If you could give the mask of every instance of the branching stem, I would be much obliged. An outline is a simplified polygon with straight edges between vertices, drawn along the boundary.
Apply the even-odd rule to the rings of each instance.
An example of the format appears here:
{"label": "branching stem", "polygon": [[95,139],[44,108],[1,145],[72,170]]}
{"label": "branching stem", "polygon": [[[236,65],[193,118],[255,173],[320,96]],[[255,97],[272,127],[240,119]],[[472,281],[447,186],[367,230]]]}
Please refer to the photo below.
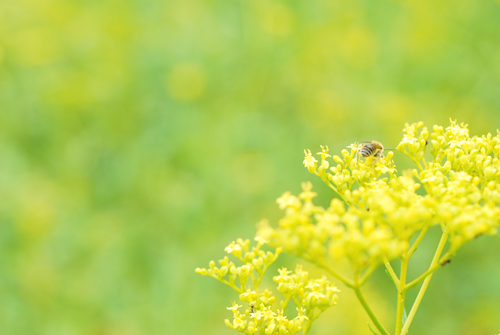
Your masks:
{"label": "branching stem", "polygon": [[[431,274],[437,270],[440,267],[448,260],[450,259],[450,254],[446,253],[443,257],[438,260],[440,261],[433,262],[427,271],[426,271],[416,279],[409,283],[404,287],[405,292],[406,291],[416,286],[420,282],[425,279]],[[444,232],[443,237],[445,233]]]}
{"label": "branching stem", "polygon": [[[429,270],[434,268],[434,270],[428,273],[423,283],[415,300],[405,323],[401,331],[401,334],[404,335],[407,333],[419,306],[422,300],[431,279],[433,272],[438,268],[441,264],[441,260],[439,260],[441,254],[443,250],[449,235],[447,232],[443,232],[443,234],[440,240],[438,247],[434,256]],[[443,259],[447,258],[448,253],[442,258]]]}
{"label": "branching stem", "polygon": [[342,282],[347,286],[351,288],[354,288],[355,284],[350,280],[344,276],[334,270],[325,263],[314,263],[318,266],[324,269],[333,276],[338,279]]}
{"label": "branching stem", "polygon": [[358,299],[370,318],[371,320],[379,331],[384,335],[390,335],[387,330],[383,327],[377,318],[368,304],[359,286],[358,286],[353,287],[353,288]]}
{"label": "branching stem", "polygon": [[391,278],[397,287],[399,287],[399,279],[387,258],[385,258],[384,262],[384,266],[385,266]]}
{"label": "branching stem", "polygon": [[236,285],[230,283],[226,280],[217,278],[216,276],[211,276],[214,278],[221,281],[221,282],[237,291],[237,292],[241,294],[241,293],[245,292],[243,284],[239,289]]}
{"label": "branching stem", "polygon": [[414,243],[410,249],[407,254],[407,258],[410,258],[412,255],[416,250],[419,244],[427,232],[429,228],[430,227],[426,227],[422,229],[419,235]]}
{"label": "branching stem", "polygon": [[366,282],[369,277],[378,266],[379,265],[373,265],[367,269],[363,274],[361,278],[360,283],[359,285],[361,286]]}

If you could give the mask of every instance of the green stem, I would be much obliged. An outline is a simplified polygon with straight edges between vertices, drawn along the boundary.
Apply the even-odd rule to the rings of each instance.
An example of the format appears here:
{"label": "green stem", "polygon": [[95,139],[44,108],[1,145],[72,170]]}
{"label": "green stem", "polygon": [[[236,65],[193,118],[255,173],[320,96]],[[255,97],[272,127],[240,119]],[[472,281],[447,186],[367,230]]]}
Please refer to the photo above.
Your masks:
{"label": "green stem", "polygon": [[292,298],[294,302],[298,308],[302,307],[302,301],[296,298],[296,296],[293,296]]}
{"label": "green stem", "polygon": [[353,287],[353,288],[358,299],[370,318],[371,320],[379,331],[384,335],[390,335],[387,331],[381,324],[378,320],[377,318],[368,304],[359,286],[358,286]]}
{"label": "green stem", "polygon": [[384,263],[385,266],[389,274],[396,286],[397,287],[399,287],[399,279],[387,258],[385,258]]}
{"label": "green stem", "polygon": [[439,261],[434,264],[432,262],[430,268],[417,278],[405,286],[404,289],[406,291],[416,286],[420,282],[426,278],[440,267],[448,260],[450,259],[450,253],[446,253],[443,257],[439,259]]}
{"label": "green stem", "polygon": [[311,326],[311,322],[308,321],[305,326],[303,330],[303,335],[307,335],[308,332]]}
{"label": "green stem", "polygon": [[[433,272],[430,272],[425,279],[421,287],[413,305],[408,316],[404,326],[402,329],[401,334],[404,335],[407,333],[410,326],[420,304],[422,300],[427,288],[432,277]],[[435,254],[432,260],[430,268],[432,268],[436,265],[441,265],[439,258],[443,250],[447,240],[449,234],[445,231],[442,236]],[[445,255],[443,258],[447,257]]]}
{"label": "green stem", "polygon": [[214,278],[220,281],[226,285],[232,288],[238,292],[239,294],[244,293],[244,286],[242,285],[243,286],[239,288],[233,284],[230,283],[226,280],[217,278],[216,276],[211,276]]}
{"label": "green stem", "polygon": [[344,197],[339,191],[337,187],[330,182],[326,177],[324,178],[317,172],[314,174],[319,177],[333,190],[341,197],[344,202],[356,208],[358,207],[352,202],[345,199]]}
{"label": "green stem", "polygon": [[414,161],[417,165],[421,172],[422,171],[424,170],[421,165],[419,161],[414,160]]}
{"label": "green stem", "polygon": [[404,288],[406,284],[406,279],[408,263],[408,258],[404,254],[401,260],[401,264],[400,279],[398,287],[397,306],[396,318],[395,335],[399,335],[403,326],[403,319],[405,298],[406,292]]}
{"label": "green stem", "polygon": [[314,314],[312,311],[308,316],[308,321],[305,326],[303,331],[303,335],[307,335],[307,334],[310,329],[312,325],[313,321],[315,321],[321,312],[319,314],[315,315]]}
{"label": "green stem", "polygon": [[347,286],[351,288],[354,288],[355,284],[344,276],[332,269],[325,263],[314,263],[318,266],[324,269],[333,276],[338,279],[342,282]]}
{"label": "green stem", "polygon": [[257,280],[255,281],[254,286],[255,290],[257,290],[263,277],[263,274],[267,271],[268,265],[265,265],[262,271],[261,270],[262,276],[258,271],[258,275],[259,275]]}
{"label": "green stem", "polygon": [[424,157],[423,155],[422,160],[423,163],[427,170],[428,164],[426,158],[425,160],[425,155]]}
{"label": "green stem", "polygon": [[256,286],[256,280],[253,270],[252,271],[251,276],[252,284],[255,288]]}
{"label": "green stem", "polygon": [[360,281],[360,286],[361,286],[366,282],[369,277],[377,267],[378,266],[373,265],[364,272]]}
{"label": "green stem", "polygon": [[423,169],[419,161],[415,160],[415,158],[409,154],[409,151],[408,153],[405,149],[405,151],[400,151],[403,153],[411,159],[417,166],[420,170],[421,171],[423,171]]}
{"label": "green stem", "polygon": [[283,310],[283,312],[285,312],[288,306],[290,300],[292,296],[293,295],[287,295],[289,296],[285,296],[285,300],[283,305],[281,306]]}
{"label": "green stem", "polygon": [[410,258],[412,255],[416,250],[419,244],[427,232],[429,228],[430,227],[426,227],[422,229],[417,239],[411,247],[407,254],[407,258]]}

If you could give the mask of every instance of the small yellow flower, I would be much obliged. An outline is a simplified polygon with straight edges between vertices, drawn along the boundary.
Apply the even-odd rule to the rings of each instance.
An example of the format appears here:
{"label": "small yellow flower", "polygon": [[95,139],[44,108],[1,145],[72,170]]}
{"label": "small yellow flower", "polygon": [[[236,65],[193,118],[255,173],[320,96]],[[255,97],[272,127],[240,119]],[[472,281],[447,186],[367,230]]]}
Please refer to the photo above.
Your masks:
{"label": "small yellow flower", "polygon": [[293,208],[298,209],[301,207],[301,203],[299,199],[291,194],[290,192],[285,192],[282,196],[277,199],[276,201],[278,204],[280,209]]}
{"label": "small yellow flower", "polygon": [[257,292],[248,288],[246,292],[241,294],[240,295],[240,300],[247,302],[254,302],[257,298],[258,295]]}
{"label": "small yellow flower", "polygon": [[296,309],[298,313],[298,317],[301,321],[302,322],[309,319],[305,314],[306,314],[306,309],[302,307],[300,308],[297,307]]}
{"label": "small yellow flower", "polygon": [[240,329],[244,330],[246,327],[246,320],[244,320],[244,318],[240,316],[233,318],[233,328],[237,330]]}
{"label": "small yellow flower", "polygon": [[272,311],[271,307],[266,307],[263,311],[264,318],[268,320],[274,320],[276,313]]}
{"label": "small yellow flower", "polygon": [[235,302],[233,302],[232,305],[232,307],[227,307],[227,309],[232,311],[233,313],[237,313],[238,309],[243,306],[241,305],[239,305]]}
{"label": "small yellow flower", "polygon": [[324,160],[328,158],[326,157],[330,157],[332,156],[328,154],[329,149],[328,146],[321,146],[323,145],[320,146],[322,151],[317,153],[317,155],[321,155],[322,160]]}
{"label": "small yellow flower", "polygon": [[341,290],[334,286],[333,287],[329,286],[326,288],[327,292],[336,293],[342,292],[341,291]]}
{"label": "small yellow flower", "polygon": [[284,314],[284,310],[278,310],[277,317],[276,315],[275,320],[279,323],[284,323],[288,321],[287,317]]}
{"label": "small yellow flower", "polygon": [[360,145],[356,142],[355,142],[350,145],[346,147],[349,148],[353,151],[356,152],[358,150],[359,146]]}
{"label": "small yellow flower", "polygon": [[299,198],[304,200],[307,201],[311,201],[312,199],[313,198],[317,196],[317,194],[316,192],[312,192],[312,183],[310,182],[304,182],[301,184],[303,192],[299,195]]}
{"label": "small yellow flower", "polygon": [[305,167],[310,171],[308,172],[314,173],[316,170],[318,161],[312,155],[311,151],[309,150],[304,150],[305,156],[303,163]]}
{"label": "small yellow flower", "polygon": [[253,312],[255,313],[250,313],[250,317],[255,319],[260,320],[265,316],[263,312],[259,310],[260,311]]}
{"label": "small yellow flower", "polygon": [[291,278],[292,277],[288,276],[292,271],[288,271],[287,269],[283,267],[284,268],[278,269],[278,270],[280,274],[279,276],[275,276],[274,279],[275,282],[285,282],[290,280]]}
{"label": "small yellow flower", "polygon": [[402,143],[406,144],[411,145],[417,142],[419,140],[412,135],[405,134],[401,142]]}
{"label": "small yellow flower", "polygon": [[253,239],[258,242],[259,245],[263,245],[269,243],[267,240],[262,237],[258,236],[257,236]]}
{"label": "small yellow flower", "polygon": [[234,241],[229,244],[224,250],[228,253],[232,254],[236,254],[241,255],[242,248],[238,243],[237,245]]}
{"label": "small yellow flower", "polygon": [[235,250],[241,250],[241,246],[237,244],[233,241],[232,241],[229,246],[228,246],[224,249],[227,253],[231,253]]}

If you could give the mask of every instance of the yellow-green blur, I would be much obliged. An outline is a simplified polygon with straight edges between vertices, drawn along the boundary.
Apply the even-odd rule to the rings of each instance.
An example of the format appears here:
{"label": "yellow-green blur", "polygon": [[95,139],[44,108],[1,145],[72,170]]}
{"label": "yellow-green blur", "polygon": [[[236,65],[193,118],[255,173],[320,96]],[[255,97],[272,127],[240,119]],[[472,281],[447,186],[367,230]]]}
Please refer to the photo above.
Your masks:
{"label": "yellow-green blur", "polygon": [[[316,204],[327,209],[334,192],[301,165],[303,150],[309,148],[316,154],[324,144],[343,161],[342,151],[350,144],[376,140],[389,149],[398,146],[404,124],[423,120],[430,131],[433,124],[446,125],[450,117],[469,124],[471,134],[495,134],[500,125],[500,44],[500,2],[496,0],[431,1],[427,0],[284,1],[270,0],[144,0],[0,0],[0,333],[11,335],[91,335],[234,334],[223,322],[233,315],[226,308],[239,298],[231,288],[193,272],[219,256],[230,240],[255,236],[255,225],[265,217],[274,228],[283,214],[274,200],[287,191],[299,195],[301,182],[312,181]],[[466,243],[454,259],[435,274],[411,328],[416,334],[496,334],[500,328],[498,237],[481,236],[478,243]],[[323,312],[309,332],[314,335],[367,333],[366,316],[355,295],[336,279],[328,278],[340,288],[339,303]],[[383,270],[375,270],[364,293],[382,321],[391,322],[395,306],[385,302],[396,295]],[[413,256],[416,271],[408,273],[411,280],[422,273],[432,258],[424,241]],[[282,254],[269,270],[266,287],[275,288],[272,276],[283,266],[294,270],[297,260]],[[396,150],[392,159],[399,172],[413,166],[411,159]],[[432,187],[443,178],[437,172],[421,177]],[[311,278],[321,278],[321,270],[304,263]],[[429,229],[434,245],[440,239]]]}

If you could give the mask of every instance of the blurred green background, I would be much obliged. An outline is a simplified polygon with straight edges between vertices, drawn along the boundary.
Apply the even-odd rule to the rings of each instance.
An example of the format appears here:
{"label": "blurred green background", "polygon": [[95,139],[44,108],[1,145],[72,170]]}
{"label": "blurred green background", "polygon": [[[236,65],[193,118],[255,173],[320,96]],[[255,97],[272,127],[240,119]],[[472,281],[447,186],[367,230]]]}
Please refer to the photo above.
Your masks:
{"label": "blurred green background", "polygon": [[[265,216],[275,223],[281,215],[274,200],[285,191],[299,192],[301,181],[312,180],[320,196],[318,202],[326,205],[333,194],[302,167],[303,149],[326,144],[335,152],[356,141],[378,140],[390,147],[398,144],[404,122],[425,121],[429,126],[448,123],[449,116],[470,124],[471,134],[495,133],[500,124],[500,1],[348,0],[279,1],[275,0],[124,0],[120,1],[70,0],[0,0],[0,334],[78,335],[234,334],[222,321],[232,315],[226,308],[236,297],[231,289],[194,273],[194,268],[224,256],[223,247],[238,237],[253,238],[255,223]],[[412,327],[411,334],[495,334],[500,328],[500,237],[483,237],[467,246],[435,276]],[[369,334],[366,316],[349,290],[342,288],[339,305],[326,312],[310,334]],[[367,297],[392,329],[395,293],[383,271],[378,271],[367,288]],[[415,261],[415,275],[425,267],[431,255],[422,247]],[[399,170],[410,167],[407,160],[395,154]],[[285,265],[297,260],[284,256]]]}

